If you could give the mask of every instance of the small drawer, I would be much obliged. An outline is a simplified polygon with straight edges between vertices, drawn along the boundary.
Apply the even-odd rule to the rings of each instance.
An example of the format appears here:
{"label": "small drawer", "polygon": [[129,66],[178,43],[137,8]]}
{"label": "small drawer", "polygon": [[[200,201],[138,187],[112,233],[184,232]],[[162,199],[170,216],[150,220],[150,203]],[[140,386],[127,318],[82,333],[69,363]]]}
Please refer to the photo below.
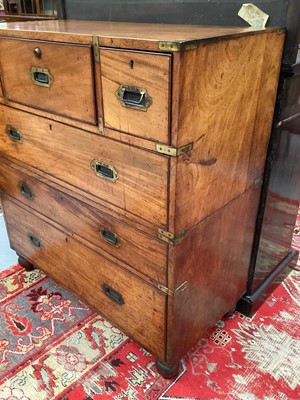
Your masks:
{"label": "small drawer", "polygon": [[169,158],[94,134],[56,122],[3,106],[0,106],[0,152],[32,166],[47,173],[50,180],[52,176],[61,180],[62,185],[66,182],[79,190],[96,196],[95,200],[109,208],[113,205],[159,226],[165,226],[167,218],[167,193],[168,159]]}
{"label": "small drawer", "polygon": [[126,333],[140,343],[151,352],[163,359],[165,354],[165,315],[166,295],[102,257],[91,251],[61,230],[53,227],[43,220],[33,215],[3,196],[3,207],[11,245],[17,253],[39,267],[50,276],[97,310]]}
{"label": "small drawer", "polygon": [[50,112],[59,114],[92,124],[96,124],[94,83],[91,46],[63,44],[58,43],[0,38],[0,59],[6,96],[9,100]]}
{"label": "small drawer", "polygon": [[137,271],[161,283],[166,285],[166,271],[167,245],[116,219],[64,193],[21,171],[19,167],[14,167],[0,163],[0,190],[6,193],[42,214],[50,219],[55,221],[77,235],[81,237],[88,246],[90,242],[96,246],[132,267],[133,273]]}
{"label": "small drawer", "polygon": [[169,115],[168,116],[169,102],[170,66],[170,56],[130,51],[124,51],[101,48],[100,53],[103,98],[104,114],[104,122],[106,127],[115,129],[138,136],[163,143],[168,143],[168,137]]}

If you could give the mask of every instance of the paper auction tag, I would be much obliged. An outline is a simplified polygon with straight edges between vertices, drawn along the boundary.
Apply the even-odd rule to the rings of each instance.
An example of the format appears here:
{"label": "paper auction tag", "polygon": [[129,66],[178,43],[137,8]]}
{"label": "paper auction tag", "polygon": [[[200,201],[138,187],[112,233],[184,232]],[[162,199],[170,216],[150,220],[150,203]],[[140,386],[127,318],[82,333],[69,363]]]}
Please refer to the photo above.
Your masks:
{"label": "paper auction tag", "polygon": [[254,27],[265,28],[267,22],[269,18],[269,15],[264,12],[252,3],[244,3],[238,13],[239,18],[240,17],[250,24],[250,25]]}

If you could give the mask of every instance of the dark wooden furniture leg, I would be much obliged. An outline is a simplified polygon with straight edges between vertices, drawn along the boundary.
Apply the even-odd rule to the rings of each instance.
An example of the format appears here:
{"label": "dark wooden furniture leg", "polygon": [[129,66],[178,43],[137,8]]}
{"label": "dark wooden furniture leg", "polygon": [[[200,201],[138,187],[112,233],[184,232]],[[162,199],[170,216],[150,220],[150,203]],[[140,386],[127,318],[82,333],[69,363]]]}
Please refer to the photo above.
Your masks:
{"label": "dark wooden furniture leg", "polygon": [[19,265],[23,267],[26,271],[31,271],[35,268],[34,265],[27,260],[21,256],[18,256],[18,261]]}
{"label": "dark wooden furniture leg", "polygon": [[158,360],[156,360],[155,364],[158,372],[163,378],[168,379],[172,378],[178,375],[179,366],[179,362],[177,365],[170,367],[164,363]]}

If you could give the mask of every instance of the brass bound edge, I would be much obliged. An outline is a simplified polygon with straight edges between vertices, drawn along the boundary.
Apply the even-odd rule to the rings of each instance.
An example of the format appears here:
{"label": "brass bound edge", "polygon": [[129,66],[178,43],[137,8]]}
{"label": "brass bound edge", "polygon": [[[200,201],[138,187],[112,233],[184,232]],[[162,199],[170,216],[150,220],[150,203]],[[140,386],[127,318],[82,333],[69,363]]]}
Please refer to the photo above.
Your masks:
{"label": "brass bound edge", "polygon": [[187,234],[187,230],[183,230],[183,231],[175,235],[172,233],[159,228],[158,231],[158,238],[166,243],[173,245],[174,245],[184,238]]}
{"label": "brass bound edge", "polygon": [[177,148],[170,146],[160,144],[156,144],[156,151],[162,154],[168,155],[173,157],[177,157],[193,149],[193,143],[189,143],[191,144],[188,144],[179,148]]}
{"label": "brass bound edge", "polygon": [[99,63],[100,63],[100,59],[99,46],[99,38],[97,36],[93,36],[92,43],[93,47],[94,61],[94,62]]}
{"label": "brass bound edge", "polygon": [[197,47],[197,41],[195,40],[192,40],[188,41],[182,41],[184,42],[176,41],[160,41],[159,44],[159,50],[173,52],[178,52],[190,50],[198,48]]}
{"label": "brass bound edge", "polygon": [[104,129],[103,118],[99,117],[98,120],[98,124],[99,132],[102,134],[104,134]]}

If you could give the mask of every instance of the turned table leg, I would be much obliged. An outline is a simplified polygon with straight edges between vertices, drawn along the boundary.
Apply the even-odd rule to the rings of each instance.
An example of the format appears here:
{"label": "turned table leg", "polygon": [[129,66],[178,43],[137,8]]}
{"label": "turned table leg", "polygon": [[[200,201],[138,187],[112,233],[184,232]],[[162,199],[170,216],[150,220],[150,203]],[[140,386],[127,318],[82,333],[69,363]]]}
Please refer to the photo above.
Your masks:
{"label": "turned table leg", "polygon": [[26,271],[32,271],[34,269],[34,265],[27,260],[21,256],[18,256],[18,261],[19,265],[23,267]]}
{"label": "turned table leg", "polygon": [[175,377],[178,373],[179,369],[179,362],[178,364],[171,367],[164,363],[158,360],[156,360],[155,364],[158,372],[163,378],[168,379]]}

